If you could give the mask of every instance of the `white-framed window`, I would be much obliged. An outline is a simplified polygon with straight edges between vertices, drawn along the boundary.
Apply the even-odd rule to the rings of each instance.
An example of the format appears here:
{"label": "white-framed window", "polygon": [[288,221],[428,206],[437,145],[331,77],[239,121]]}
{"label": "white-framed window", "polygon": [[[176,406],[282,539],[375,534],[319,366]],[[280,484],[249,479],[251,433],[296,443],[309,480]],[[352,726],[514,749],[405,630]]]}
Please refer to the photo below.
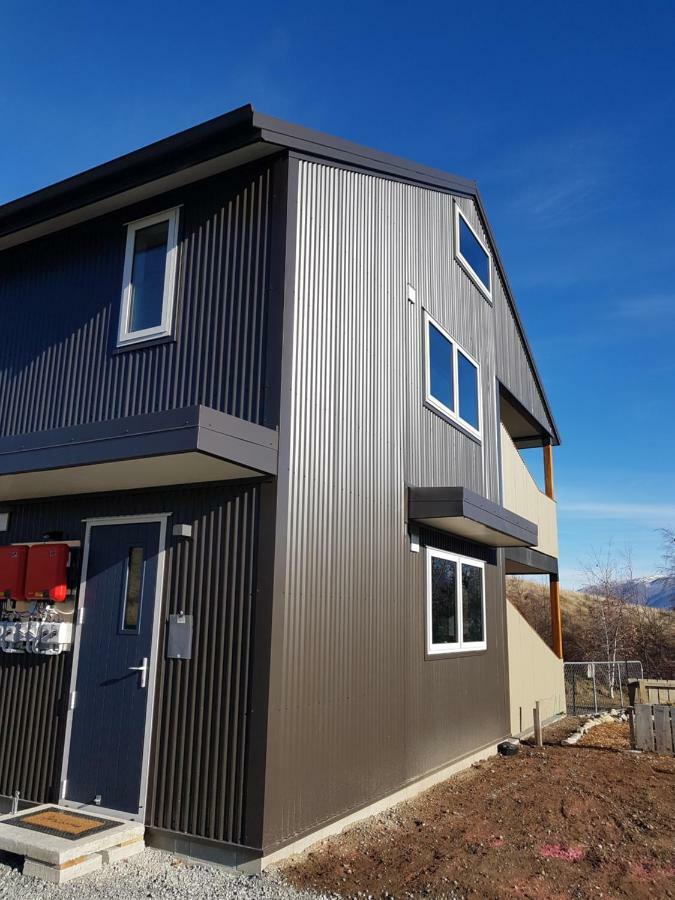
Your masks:
{"label": "white-framed window", "polygon": [[425,311],[424,316],[425,361],[426,369],[425,398],[428,403],[453,421],[457,422],[473,436],[480,439],[482,419],[480,369],[478,362],[466,351]]}
{"label": "white-framed window", "polygon": [[124,346],[170,335],[172,330],[178,249],[177,243],[178,235],[179,208],[174,208],[128,224],[124,265],[118,340],[118,346]]}
{"label": "white-framed window", "polygon": [[471,225],[455,201],[455,256],[457,260],[488,300],[492,303],[492,259],[490,251]]}
{"label": "white-framed window", "polygon": [[485,565],[482,561],[428,547],[427,552],[426,619],[426,646],[428,655],[485,650],[487,646],[485,614]]}

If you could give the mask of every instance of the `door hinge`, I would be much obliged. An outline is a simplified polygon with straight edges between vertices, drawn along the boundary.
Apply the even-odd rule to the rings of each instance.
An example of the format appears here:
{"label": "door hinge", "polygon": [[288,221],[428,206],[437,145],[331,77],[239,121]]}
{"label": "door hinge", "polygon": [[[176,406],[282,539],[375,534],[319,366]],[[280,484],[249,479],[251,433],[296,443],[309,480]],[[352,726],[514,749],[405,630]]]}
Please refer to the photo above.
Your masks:
{"label": "door hinge", "polygon": [[60,795],[61,799],[65,799],[67,790],[67,779],[63,779],[61,783],[61,788]]}
{"label": "door hinge", "polygon": [[76,705],[77,691],[71,691],[70,693],[69,704],[69,708],[70,710],[74,710]]}
{"label": "door hinge", "polygon": [[85,611],[84,607],[80,607],[77,612],[77,619],[76,621],[78,625],[82,625],[84,621],[84,617]]}

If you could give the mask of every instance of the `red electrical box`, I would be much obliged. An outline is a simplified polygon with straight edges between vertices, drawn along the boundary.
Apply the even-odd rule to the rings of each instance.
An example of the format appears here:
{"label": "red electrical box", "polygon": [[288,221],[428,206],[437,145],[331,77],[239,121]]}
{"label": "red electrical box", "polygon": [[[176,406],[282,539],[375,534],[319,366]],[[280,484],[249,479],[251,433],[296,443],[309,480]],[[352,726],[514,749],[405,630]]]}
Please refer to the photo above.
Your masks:
{"label": "red electrical box", "polygon": [[62,602],[66,600],[67,592],[67,571],[70,549],[67,544],[59,543],[51,544],[36,544],[31,546],[28,554],[28,558],[25,589],[26,599],[32,601],[37,600]]}
{"label": "red electrical box", "polygon": [[25,601],[25,586],[28,552],[29,548],[25,546],[1,546],[0,551],[0,600],[11,599],[15,601]]}

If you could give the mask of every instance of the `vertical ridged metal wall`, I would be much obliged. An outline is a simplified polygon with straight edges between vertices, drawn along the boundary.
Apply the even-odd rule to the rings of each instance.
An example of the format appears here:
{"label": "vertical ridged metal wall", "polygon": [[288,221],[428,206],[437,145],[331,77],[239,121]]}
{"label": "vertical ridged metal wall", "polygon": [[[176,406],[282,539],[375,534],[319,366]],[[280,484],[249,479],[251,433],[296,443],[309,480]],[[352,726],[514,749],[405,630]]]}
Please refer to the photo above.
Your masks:
{"label": "vertical ridged metal wall", "polygon": [[[16,506],[12,514],[11,531],[2,537],[5,543],[39,540],[46,531],[61,530],[66,540],[82,540],[84,529],[82,518],[172,512],[171,522],[192,525],[192,540],[169,539],[162,619],[180,610],[194,615],[193,657],[191,661],[163,660],[164,637],[161,633],[147,822],[157,827],[235,843],[245,843],[247,826],[245,803],[249,686],[252,662],[253,605],[260,487],[252,482],[192,489],[83,496],[31,502]],[[70,654],[40,659],[0,654],[0,793],[8,795],[19,789],[23,797],[34,801],[55,800],[58,794],[64,720],[69,682]]]}
{"label": "vertical ridged metal wall", "polygon": [[[464,486],[499,502],[496,374],[528,365],[521,347],[512,361],[500,360],[503,342],[496,339],[506,300],[498,289],[492,307],[453,258],[453,196],[327,165],[300,160],[290,404],[288,515],[277,531],[289,539],[278,641],[272,648],[272,692],[265,819],[265,849],[270,850],[386,795],[459,758],[504,737],[510,732],[502,555],[426,531],[422,539],[486,560],[488,651],[428,661],[425,656],[425,553],[411,553],[406,528],[406,485]],[[424,405],[423,312],[425,308],[482,366],[483,441],[477,443]],[[461,209],[477,222],[472,202],[460,197]],[[407,282],[416,287],[417,303],[407,301]],[[522,371],[523,385],[533,375]]]}
{"label": "vertical ridged metal wall", "polygon": [[60,764],[60,742],[70,661],[67,656],[37,658],[27,655],[1,653],[0,658],[0,783],[0,795],[13,796],[17,790],[23,799],[39,802],[49,798],[52,786],[56,783]]}
{"label": "vertical ridged metal wall", "polygon": [[[171,409],[199,403],[260,424],[265,423],[266,365],[272,190],[272,170],[270,165],[226,174],[0,254],[0,302],[3,330],[0,345],[0,435],[14,435]],[[181,204],[175,341],[115,352],[126,235],[125,222]]]}

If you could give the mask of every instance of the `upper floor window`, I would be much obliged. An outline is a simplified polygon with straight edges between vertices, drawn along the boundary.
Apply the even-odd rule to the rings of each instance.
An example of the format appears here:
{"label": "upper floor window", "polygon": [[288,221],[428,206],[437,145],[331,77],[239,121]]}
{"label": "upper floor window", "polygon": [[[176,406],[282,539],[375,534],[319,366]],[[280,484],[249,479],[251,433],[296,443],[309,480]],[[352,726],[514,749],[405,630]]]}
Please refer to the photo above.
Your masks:
{"label": "upper floor window", "polygon": [[484,562],[428,547],[427,552],[427,654],[433,654],[486,649],[484,570]]}
{"label": "upper floor window", "polygon": [[470,355],[457,344],[441,326],[425,313],[426,387],[426,401],[454,421],[458,422],[474,436],[481,437],[480,376],[479,365]]}
{"label": "upper floor window", "polygon": [[122,346],[169,335],[172,327],[177,259],[177,240],[179,209],[175,208],[128,224],[121,305],[118,346]]}
{"label": "upper floor window", "polygon": [[456,244],[455,251],[457,259],[486,297],[491,300],[492,285],[491,268],[491,256],[487,248],[461,211],[459,205],[455,202],[455,238]]}

